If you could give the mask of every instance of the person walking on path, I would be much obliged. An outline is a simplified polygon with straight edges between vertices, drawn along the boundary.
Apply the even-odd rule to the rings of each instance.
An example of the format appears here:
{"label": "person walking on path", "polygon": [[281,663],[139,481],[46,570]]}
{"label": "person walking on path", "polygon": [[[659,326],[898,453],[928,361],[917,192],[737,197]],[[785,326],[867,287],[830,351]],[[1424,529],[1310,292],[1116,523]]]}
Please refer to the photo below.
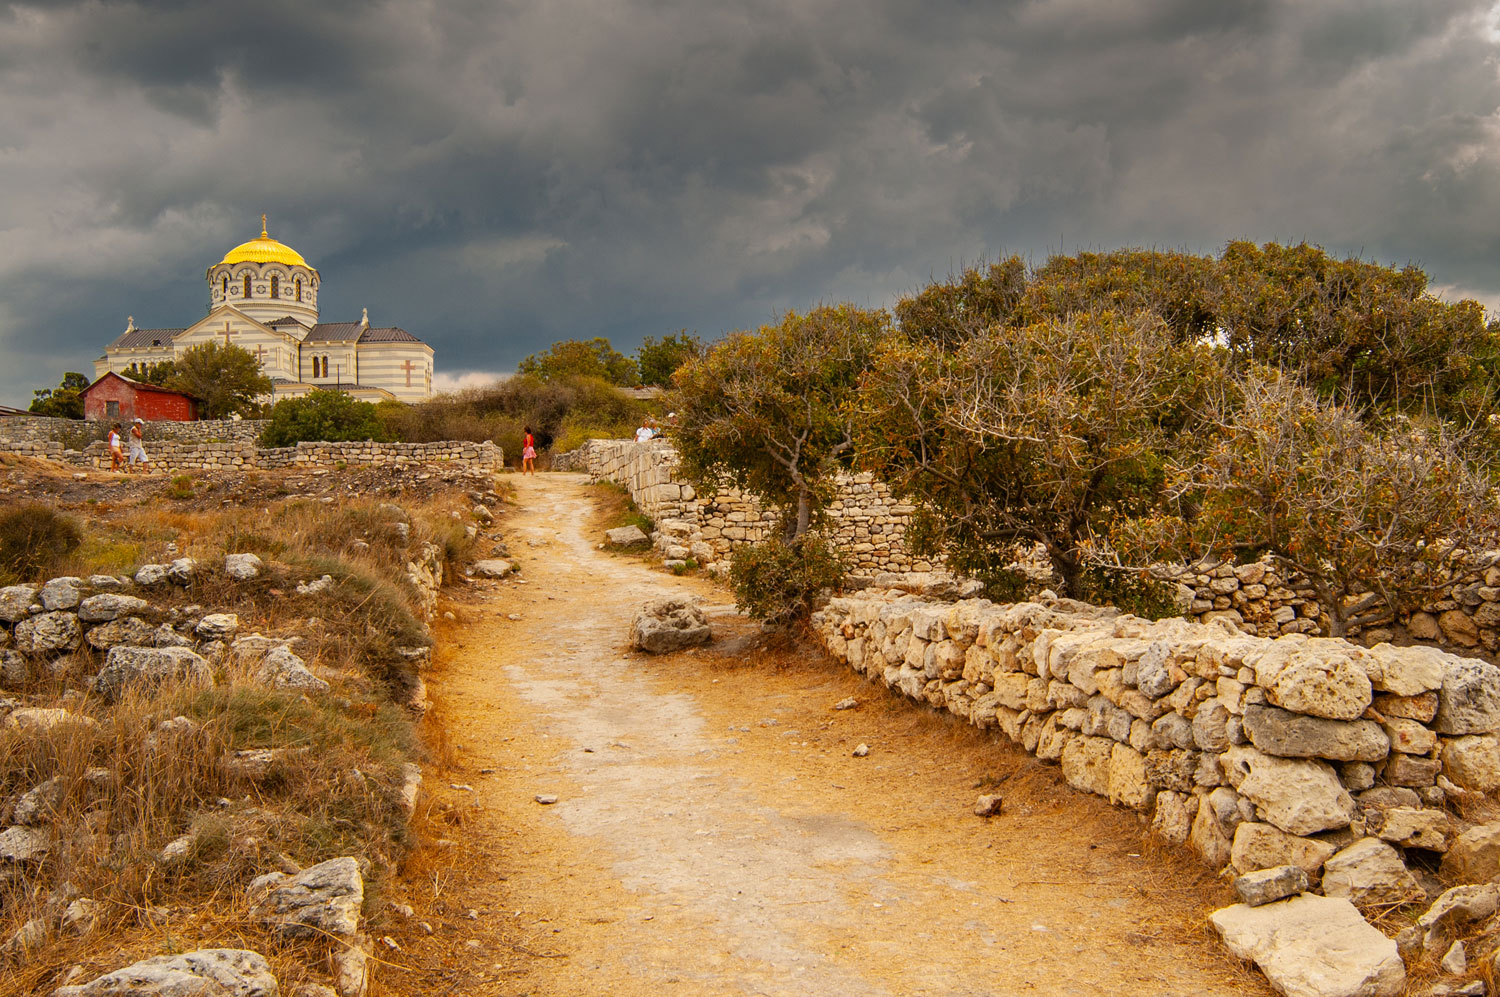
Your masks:
{"label": "person walking on path", "polygon": [[110,472],[119,472],[123,463],[124,457],[122,450],[121,427],[120,423],[114,423],[110,431],[107,439],[111,463]]}
{"label": "person walking on path", "polygon": [[133,420],[129,435],[129,458],[125,473],[132,473],[132,469],[139,461],[143,474],[148,472],[149,458],[144,450],[143,441],[143,420],[138,417]]}
{"label": "person walking on path", "polygon": [[530,426],[526,426],[524,430],[522,456],[522,470],[524,474],[534,474],[534,463],[536,455],[535,442]]}

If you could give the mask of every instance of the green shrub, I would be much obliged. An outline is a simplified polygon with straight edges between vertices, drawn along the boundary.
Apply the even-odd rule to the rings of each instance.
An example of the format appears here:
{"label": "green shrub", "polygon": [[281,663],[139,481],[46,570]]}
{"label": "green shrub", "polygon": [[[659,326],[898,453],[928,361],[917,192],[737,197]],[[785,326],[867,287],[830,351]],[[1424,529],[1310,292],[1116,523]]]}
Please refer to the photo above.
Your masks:
{"label": "green shrub", "polygon": [[1142,618],[1154,620],[1182,616],[1182,610],[1177,604],[1175,583],[1165,582],[1134,571],[1112,570],[1087,565],[1079,578],[1079,599],[1097,605],[1109,605]]}
{"label": "green shrub", "polygon": [[194,495],[195,481],[190,475],[175,475],[171,480],[166,492],[169,497],[177,499],[191,499]]}
{"label": "green shrub", "polygon": [[8,508],[0,513],[0,574],[23,580],[35,579],[46,573],[47,569],[78,548],[82,540],[81,530],[73,519],[45,505],[31,503]]}
{"label": "green shrub", "polygon": [[356,400],[343,392],[327,390],[315,390],[302,397],[285,399],[277,403],[272,410],[270,420],[261,435],[261,445],[267,447],[284,447],[307,441],[333,442],[363,440],[385,441],[387,434],[373,404]]}
{"label": "green shrub", "polygon": [[738,548],[732,556],[730,578],[738,607],[753,618],[775,623],[787,623],[808,617],[818,595],[823,589],[838,586],[848,568],[831,543],[816,534],[806,534],[791,545],[778,536],[761,543]]}

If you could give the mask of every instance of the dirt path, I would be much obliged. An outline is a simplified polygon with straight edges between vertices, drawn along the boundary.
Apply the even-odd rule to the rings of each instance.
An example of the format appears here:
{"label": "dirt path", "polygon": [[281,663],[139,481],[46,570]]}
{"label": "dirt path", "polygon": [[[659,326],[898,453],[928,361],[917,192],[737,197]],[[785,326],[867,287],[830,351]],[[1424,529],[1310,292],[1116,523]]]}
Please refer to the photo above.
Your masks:
{"label": "dirt path", "polygon": [[[1137,818],[1058,785],[1054,774],[983,734],[897,700],[830,664],[757,662],[733,651],[754,629],[731,615],[723,589],[596,549],[590,490],[577,475],[515,478],[518,511],[503,525],[526,581],[473,591],[443,635],[430,686],[451,748],[449,769],[428,774],[439,795],[432,819],[449,822],[447,858],[409,869],[407,878],[445,910],[476,912],[441,922],[428,946],[440,949],[442,973],[384,974],[386,992],[566,995],[924,995],[1265,993],[1264,983],[1225,957],[1200,926],[1210,884],[1188,859],[1146,852]],[[625,652],[631,612],[648,597],[682,590],[705,597],[727,643],[662,660]],[[1007,813],[985,821],[968,813],[981,787],[1004,777]],[[852,693],[861,707],[834,713],[832,704]],[[861,741],[872,747],[867,759],[850,755]],[[537,794],[557,794],[556,805],[538,805]]]}

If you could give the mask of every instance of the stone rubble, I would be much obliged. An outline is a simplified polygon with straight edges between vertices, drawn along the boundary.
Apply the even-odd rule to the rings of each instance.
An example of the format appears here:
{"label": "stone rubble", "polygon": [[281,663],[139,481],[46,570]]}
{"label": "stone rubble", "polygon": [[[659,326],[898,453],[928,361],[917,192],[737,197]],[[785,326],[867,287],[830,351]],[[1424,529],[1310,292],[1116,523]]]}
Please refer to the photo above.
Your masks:
{"label": "stone rubble", "polygon": [[647,602],[633,621],[630,634],[631,644],[637,649],[655,654],[672,652],[710,642],[712,634],[703,611],[690,600],[682,597],[667,597]]}

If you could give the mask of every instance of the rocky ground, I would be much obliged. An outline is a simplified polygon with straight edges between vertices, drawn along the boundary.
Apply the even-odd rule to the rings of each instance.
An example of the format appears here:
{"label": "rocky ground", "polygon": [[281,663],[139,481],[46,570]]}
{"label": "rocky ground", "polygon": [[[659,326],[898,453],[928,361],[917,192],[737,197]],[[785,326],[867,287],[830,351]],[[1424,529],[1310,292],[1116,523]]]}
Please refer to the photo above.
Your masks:
{"label": "rocky ground", "polygon": [[47,573],[0,588],[0,993],[68,995],[186,993],[357,995],[366,993],[382,924],[400,915],[378,901],[410,854],[424,751],[417,728],[426,703],[422,673],[431,656],[428,623],[441,585],[457,566],[506,547],[491,523],[503,502],[490,477],[441,469],[182,477],[78,475],[35,460],[7,459],[0,468],[3,494],[59,510],[82,528],[81,546],[54,551]]}

